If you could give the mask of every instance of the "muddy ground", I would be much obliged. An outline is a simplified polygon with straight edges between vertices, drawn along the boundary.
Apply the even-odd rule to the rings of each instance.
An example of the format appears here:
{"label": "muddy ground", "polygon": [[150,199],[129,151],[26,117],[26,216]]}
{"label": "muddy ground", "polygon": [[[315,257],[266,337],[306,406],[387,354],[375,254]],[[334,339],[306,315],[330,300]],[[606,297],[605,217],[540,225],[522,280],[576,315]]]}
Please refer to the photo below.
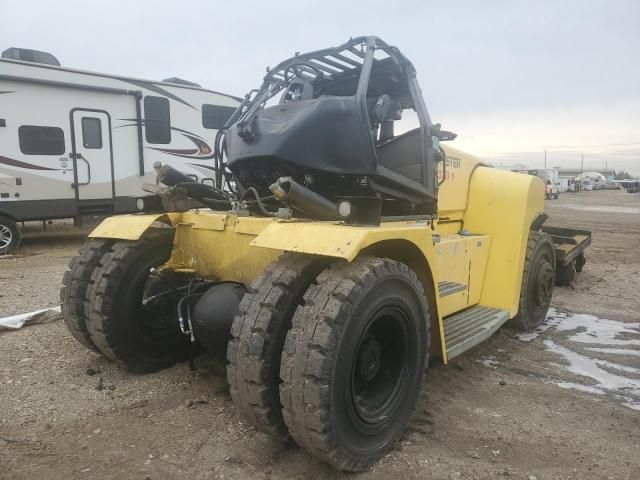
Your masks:
{"label": "muddy ground", "polygon": [[[454,360],[449,366],[431,365],[416,419],[402,441],[374,469],[353,478],[374,479],[571,478],[640,479],[640,209],[640,197],[620,192],[583,192],[547,202],[550,224],[593,230],[593,241],[585,270],[574,289],[556,289],[551,317],[538,334],[519,336],[505,327],[488,341]],[[296,479],[353,477],[337,473],[299,448],[278,446],[243,422],[233,408],[221,366],[201,359],[196,373],[183,364],[153,375],[133,375],[76,344],[60,321],[0,334],[0,479],[138,478],[143,479]],[[86,233],[58,223],[43,234],[36,223],[27,229],[23,249],[15,256],[0,260],[0,317],[57,304],[60,278]]]}

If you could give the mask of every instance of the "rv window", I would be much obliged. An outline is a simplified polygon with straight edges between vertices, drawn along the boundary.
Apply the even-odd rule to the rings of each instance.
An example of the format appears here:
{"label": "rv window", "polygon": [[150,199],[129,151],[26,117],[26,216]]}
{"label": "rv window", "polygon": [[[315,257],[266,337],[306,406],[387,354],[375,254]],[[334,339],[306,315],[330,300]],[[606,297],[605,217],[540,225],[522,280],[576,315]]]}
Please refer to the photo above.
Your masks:
{"label": "rv window", "polygon": [[82,125],[83,147],[89,149],[101,149],[103,145],[102,140],[101,122],[99,118],[87,117],[82,117]]}
{"label": "rv window", "polygon": [[170,113],[169,100],[163,97],[151,96],[145,96],[144,101],[145,131],[145,136],[148,143],[161,144],[167,144],[171,142]]}
{"label": "rv window", "polygon": [[236,109],[233,107],[205,104],[202,107],[202,123],[205,128],[210,129],[221,129]]}
{"label": "rv window", "polygon": [[62,129],[57,127],[23,125],[19,127],[18,132],[20,149],[22,153],[29,155],[61,155],[65,153],[65,148],[64,133]]}

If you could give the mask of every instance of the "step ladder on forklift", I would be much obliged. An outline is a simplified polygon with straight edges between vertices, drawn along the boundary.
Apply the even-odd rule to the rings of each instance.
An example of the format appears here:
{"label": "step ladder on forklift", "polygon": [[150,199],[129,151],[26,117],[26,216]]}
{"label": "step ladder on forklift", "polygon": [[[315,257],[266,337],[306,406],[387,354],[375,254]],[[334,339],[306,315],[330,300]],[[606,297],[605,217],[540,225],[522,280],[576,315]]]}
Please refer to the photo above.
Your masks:
{"label": "step ladder on forklift", "polygon": [[[480,305],[476,305],[447,316],[443,319],[447,356],[450,360],[477,345],[488,338],[509,319],[509,313],[503,310]],[[463,291],[468,287],[464,284],[446,281],[438,284],[440,298]]]}

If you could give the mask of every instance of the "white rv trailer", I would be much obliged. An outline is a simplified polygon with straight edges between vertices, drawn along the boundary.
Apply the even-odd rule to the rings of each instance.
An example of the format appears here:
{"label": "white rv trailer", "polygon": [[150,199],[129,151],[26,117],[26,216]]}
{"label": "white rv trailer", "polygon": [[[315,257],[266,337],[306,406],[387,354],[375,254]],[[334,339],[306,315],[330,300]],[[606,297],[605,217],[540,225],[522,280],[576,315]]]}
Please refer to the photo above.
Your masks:
{"label": "white rv trailer", "polygon": [[560,186],[560,192],[575,192],[576,190],[576,183],[575,178],[571,177],[567,177],[561,176],[560,178],[559,176]]}
{"label": "white rv trailer", "polygon": [[175,78],[158,82],[62,68],[52,55],[42,52],[12,48],[3,52],[0,62],[0,253],[17,247],[21,236],[15,222],[61,218],[78,218],[83,215],[134,212],[145,209],[143,183],[155,183],[154,162],[169,164],[199,181],[211,181],[214,176],[213,149],[215,135],[239,104],[239,98],[202,88],[198,85]]}

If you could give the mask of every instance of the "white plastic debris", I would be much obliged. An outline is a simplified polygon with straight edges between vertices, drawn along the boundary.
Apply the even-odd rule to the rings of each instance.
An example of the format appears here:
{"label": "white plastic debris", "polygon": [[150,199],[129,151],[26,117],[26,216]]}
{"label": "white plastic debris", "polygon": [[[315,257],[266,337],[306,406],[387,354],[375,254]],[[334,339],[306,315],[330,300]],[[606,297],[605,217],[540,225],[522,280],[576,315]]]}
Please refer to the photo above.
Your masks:
{"label": "white plastic debris", "polygon": [[26,324],[45,323],[53,320],[61,314],[61,309],[60,305],[55,307],[37,310],[36,311],[0,318],[0,330],[4,329],[15,330],[22,328]]}

